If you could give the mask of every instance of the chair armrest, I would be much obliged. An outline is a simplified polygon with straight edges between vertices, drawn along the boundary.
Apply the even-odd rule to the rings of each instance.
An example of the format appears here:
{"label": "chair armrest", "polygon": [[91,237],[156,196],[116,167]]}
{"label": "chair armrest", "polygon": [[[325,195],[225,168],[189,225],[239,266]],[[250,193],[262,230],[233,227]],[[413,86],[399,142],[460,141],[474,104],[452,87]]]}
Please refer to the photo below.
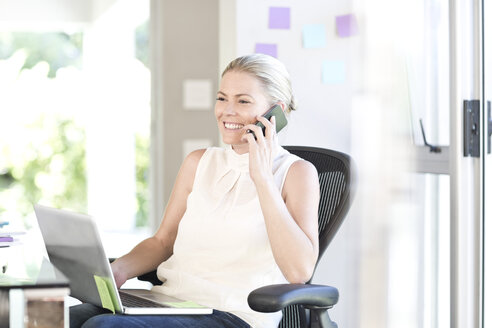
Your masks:
{"label": "chair armrest", "polygon": [[337,289],[330,286],[303,284],[279,284],[261,287],[251,292],[248,297],[248,303],[251,309],[260,312],[277,312],[290,305],[302,305],[307,308],[330,308],[338,302],[339,294]]}
{"label": "chair armrest", "polygon": [[152,283],[152,285],[162,285],[163,282],[158,279],[156,270],[138,276],[138,280],[145,281]]}

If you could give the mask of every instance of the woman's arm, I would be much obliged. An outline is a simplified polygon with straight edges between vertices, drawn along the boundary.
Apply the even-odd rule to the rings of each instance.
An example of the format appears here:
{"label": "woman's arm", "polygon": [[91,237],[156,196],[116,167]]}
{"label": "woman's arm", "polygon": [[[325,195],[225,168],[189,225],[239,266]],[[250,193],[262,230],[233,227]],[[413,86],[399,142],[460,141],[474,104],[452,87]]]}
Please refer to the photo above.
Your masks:
{"label": "woman's arm", "polygon": [[256,117],[266,126],[265,137],[263,137],[261,130],[254,125],[248,125],[244,129],[251,129],[258,136],[256,141],[251,134],[247,133],[244,137],[249,142],[250,164],[250,175],[256,187],[266,226],[272,251],[277,264],[288,281],[292,283],[304,283],[311,278],[318,256],[318,217],[319,195],[319,184],[316,168],[308,161],[297,161],[292,164],[287,174],[282,193],[278,189],[273,179],[272,166],[275,150],[277,143],[277,137],[274,131],[275,117],[273,117],[271,122],[262,117]]}
{"label": "woman's arm", "polygon": [[256,182],[260,202],[272,250],[277,264],[288,281],[292,283],[304,283],[311,278],[318,256],[318,220],[319,186],[317,172],[313,165],[306,161],[296,161],[292,165],[287,174],[286,180],[281,194],[272,179]]}
{"label": "woman's arm", "polygon": [[173,253],[173,248],[177,233],[179,223],[186,210],[186,204],[188,196],[191,192],[197,167],[200,160],[205,150],[198,150],[189,154],[185,159],[179,171],[167,206],[165,211],[159,228],[155,234],[151,237],[142,241],[127,254],[119,258],[111,264],[113,272],[118,288],[127,280],[156,269],[158,265],[169,258]]}

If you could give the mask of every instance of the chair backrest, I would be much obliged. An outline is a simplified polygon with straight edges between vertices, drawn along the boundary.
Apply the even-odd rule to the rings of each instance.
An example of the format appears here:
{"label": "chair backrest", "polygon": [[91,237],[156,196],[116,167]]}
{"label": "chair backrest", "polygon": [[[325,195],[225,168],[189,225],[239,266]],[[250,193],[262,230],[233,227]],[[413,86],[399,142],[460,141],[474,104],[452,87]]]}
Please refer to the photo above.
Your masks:
{"label": "chair backrest", "polygon": [[[318,215],[319,233],[319,252],[318,263],[326,249],[334,237],[341,225],[350,206],[351,194],[353,187],[351,171],[351,160],[349,156],[343,153],[327,149],[301,146],[283,146],[286,150],[312,163],[317,168],[320,187],[320,199]],[[283,310],[283,318],[279,325],[279,328],[294,328],[307,327],[305,310],[298,306],[291,306]]]}

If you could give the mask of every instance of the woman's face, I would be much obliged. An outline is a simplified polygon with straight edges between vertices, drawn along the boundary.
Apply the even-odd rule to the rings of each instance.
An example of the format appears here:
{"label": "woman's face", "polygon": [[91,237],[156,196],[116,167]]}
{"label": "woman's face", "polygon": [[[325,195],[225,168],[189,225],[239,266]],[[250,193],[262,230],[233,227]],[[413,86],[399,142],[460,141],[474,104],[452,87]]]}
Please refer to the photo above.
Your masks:
{"label": "woman's face", "polygon": [[240,153],[244,153],[248,151],[247,141],[241,140],[247,129],[243,128],[248,124],[253,124],[257,121],[256,117],[265,113],[271,105],[267,98],[260,81],[248,73],[233,71],[229,71],[222,78],[217,96],[215,108],[215,113],[221,135],[224,143],[232,145],[233,149]]}

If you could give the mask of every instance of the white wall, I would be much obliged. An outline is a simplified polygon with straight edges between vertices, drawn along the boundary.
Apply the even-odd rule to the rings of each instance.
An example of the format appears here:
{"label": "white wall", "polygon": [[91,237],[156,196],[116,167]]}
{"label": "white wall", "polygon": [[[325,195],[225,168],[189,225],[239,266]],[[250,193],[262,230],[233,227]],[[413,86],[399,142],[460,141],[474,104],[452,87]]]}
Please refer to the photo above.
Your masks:
{"label": "white wall", "polygon": [[28,29],[35,28],[38,30],[65,27],[83,25],[91,23],[110,8],[117,0],[45,0],[41,1],[33,0],[0,0],[0,25],[2,28],[15,29]]}
{"label": "white wall", "polygon": [[42,23],[49,24],[69,23],[70,24],[87,22],[91,20],[92,13],[91,5],[92,1],[66,0],[45,0],[41,1],[33,0],[25,0],[21,1],[13,0],[0,0],[0,24],[4,25],[6,24],[24,27],[31,25]]}
{"label": "white wall", "polygon": [[[278,59],[284,63],[291,74],[295,96],[297,97],[299,110],[293,113],[287,130],[282,140],[284,144],[308,145],[319,146],[348,152],[350,145],[350,102],[352,64],[350,66],[350,57],[356,44],[356,38],[341,38],[336,35],[335,28],[335,16],[351,13],[350,1],[334,2],[319,0],[295,1],[285,1],[237,0],[237,55],[242,55],[254,52],[256,42],[269,43],[274,43],[278,45]],[[334,85],[321,84],[321,65],[323,60],[343,60],[347,62],[347,79],[346,83]],[[302,42],[302,27],[306,24],[326,24],[327,47],[319,49],[304,49]],[[275,29],[268,29],[268,10],[270,6],[291,7],[291,26],[289,30]]]}
{"label": "white wall", "polygon": [[[236,5],[237,56],[254,52],[256,42],[277,44],[278,59],[284,63],[291,75],[294,92],[298,102],[298,111],[292,113],[287,128],[279,136],[281,143],[285,145],[296,145],[317,146],[351,153],[351,110],[354,85],[352,74],[356,72],[356,57],[359,37],[341,38],[337,36],[335,26],[335,16],[353,13],[350,1],[335,1],[313,0],[300,1],[256,0],[237,0]],[[358,289],[358,272],[356,252],[359,246],[357,239],[357,224],[349,216],[323,257],[313,279],[313,283],[325,284],[337,287],[340,292],[340,301],[330,312],[330,316],[342,327],[357,327]],[[321,77],[322,60],[345,60],[347,71],[347,81],[342,84],[322,84]],[[327,40],[325,49],[303,49],[302,29],[304,24],[325,24]],[[289,30],[268,28],[268,11],[270,6],[291,7],[291,25]]]}
{"label": "white wall", "polygon": [[144,22],[148,15],[148,9],[145,4],[135,0],[122,0],[95,16],[98,18],[84,29],[83,71],[87,80],[86,94],[85,98],[87,121],[85,125],[87,135],[86,152],[88,195],[88,212],[95,217],[102,230],[130,233],[135,229],[135,196],[136,192],[135,173],[135,135],[139,128],[148,124],[148,119],[143,117],[150,114],[149,102],[150,84],[150,73],[135,57],[135,27]]}
{"label": "white wall", "polygon": [[[11,28],[19,28],[23,29],[35,26],[36,28],[51,27],[55,27],[59,28],[61,23],[64,26],[70,25],[91,23],[110,8],[117,0],[45,0],[41,1],[35,0],[0,0],[0,26]],[[125,0],[120,2],[129,2]]]}

